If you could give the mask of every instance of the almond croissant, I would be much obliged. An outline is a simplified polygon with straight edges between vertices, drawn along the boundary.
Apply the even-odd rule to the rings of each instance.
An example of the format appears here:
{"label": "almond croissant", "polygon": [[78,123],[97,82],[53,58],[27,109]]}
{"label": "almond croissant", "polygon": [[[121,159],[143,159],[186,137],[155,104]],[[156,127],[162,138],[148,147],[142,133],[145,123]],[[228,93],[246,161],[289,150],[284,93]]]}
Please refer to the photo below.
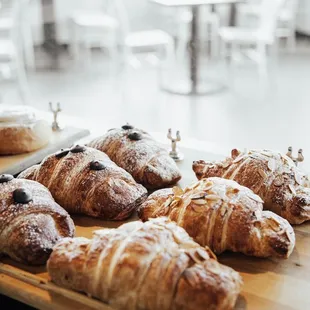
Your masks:
{"label": "almond croissant", "polygon": [[221,253],[227,250],[253,256],[262,257],[273,256],[283,258],[287,258],[293,250],[295,242],[295,237],[293,229],[287,221],[270,211],[262,211],[263,207],[262,200],[250,190],[233,181],[215,177],[202,180],[183,190],[177,188],[160,190],[149,196],[138,212],[140,218],[144,221],[154,217],[167,216],[185,229],[192,238],[202,246],[208,246],[216,253]]}
{"label": "almond croissant", "polygon": [[109,220],[121,220],[127,218],[141,203],[146,198],[147,192],[143,186],[135,182],[131,175],[111,161],[106,154],[95,149],[82,146],[74,146],[73,148],[64,150],[52,155],[46,157],[40,165],[36,165],[21,173],[18,177],[35,180],[46,186],[51,192],[55,200],[70,213],[84,214]]}
{"label": "almond croissant", "polygon": [[237,181],[240,184],[249,188],[263,199],[265,208],[274,212],[286,219],[292,224],[299,224],[310,219],[310,194],[309,181],[306,175],[300,171],[289,157],[276,152],[264,150],[252,150],[243,152],[233,149],[231,157],[221,162],[206,162],[202,160],[193,163],[193,169],[198,179],[209,177],[221,177]]}
{"label": "almond croissant", "polygon": [[15,260],[26,264],[37,265],[44,264],[47,260],[51,252],[54,245],[61,239],[65,237],[73,237],[75,229],[73,222],[67,212],[63,209],[55,202],[50,193],[44,186],[34,181],[15,179],[10,175],[0,175],[0,253],[8,256]]}
{"label": "almond croissant", "polygon": [[171,184],[175,184],[181,179],[181,175],[177,166],[166,150],[146,132],[135,128],[130,125],[125,125],[120,129],[113,129],[109,131],[103,136],[89,143],[90,146],[104,152],[118,165],[130,173],[137,182],[149,189],[156,189],[166,187]]}
{"label": "almond croissant", "polygon": [[55,247],[47,264],[48,272],[53,282],[61,286],[86,293],[107,303],[114,309],[125,310],[175,310],[232,309],[239,293],[242,281],[238,273],[229,267],[224,266],[218,263],[213,253],[207,248],[203,248],[193,241],[184,230],[166,218],[158,218],[145,223],[138,221],[125,224],[116,229],[108,229],[95,231],[92,240],[84,238],[65,239]]}

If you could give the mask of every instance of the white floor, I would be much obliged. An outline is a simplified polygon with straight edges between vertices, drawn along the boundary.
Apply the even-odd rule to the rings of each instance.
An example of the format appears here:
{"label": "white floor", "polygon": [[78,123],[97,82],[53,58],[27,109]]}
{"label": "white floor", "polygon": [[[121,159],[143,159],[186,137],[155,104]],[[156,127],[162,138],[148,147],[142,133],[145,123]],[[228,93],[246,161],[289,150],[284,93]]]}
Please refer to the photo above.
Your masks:
{"label": "white floor", "polygon": [[[138,69],[131,69],[125,80],[121,74],[116,75],[111,73],[108,59],[101,53],[96,53],[92,66],[86,69],[75,65],[64,56],[62,71],[48,72],[40,70],[30,74],[30,82],[34,100],[32,105],[45,110],[49,101],[56,102],[60,101],[66,113],[81,117],[97,127],[107,128],[119,126],[127,122],[150,131],[160,131],[165,135],[168,128],[180,129],[183,136],[214,142],[226,148],[232,147],[247,148],[269,148],[285,151],[290,144],[296,149],[303,148],[310,164],[310,145],[308,135],[310,131],[310,42],[304,41],[299,44],[298,51],[293,54],[282,52],[279,61],[278,69],[274,77],[268,93],[261,92],[254,67],[248,64],[236,69],[235,90],[229,89],[223,92],[207,96],[195,97],[172,95],[160,90],[158,86],[157,69],[149,64]],[[212,66],[205,63],[201,65],[202,75],[220,79],[224,84],[226,80],[222,62]],[[4,101],[16,100],[13,89],[9,89],[4,95]],[[175,73],[171,75],[165,74],[169,84],[179,80],[181,75]],[[184,62],[183,69],[187,68]]]}

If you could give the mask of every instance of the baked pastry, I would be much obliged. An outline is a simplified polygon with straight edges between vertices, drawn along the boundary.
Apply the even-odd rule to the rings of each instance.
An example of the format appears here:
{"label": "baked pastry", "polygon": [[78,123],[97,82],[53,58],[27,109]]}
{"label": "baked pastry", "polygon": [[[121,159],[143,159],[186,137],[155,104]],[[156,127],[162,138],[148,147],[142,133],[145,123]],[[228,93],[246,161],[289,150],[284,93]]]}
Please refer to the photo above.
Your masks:
{"label": "baked pastry", "polygon": [[158,218],[145,223],[138,221],[127,223],[116,229],[110,229],[95,231],[92,240],[84,238],[65,239],[55,246],[47,264],[47,269],[52,281],[61,286],[78,291],[84,292],[109,304],[113,309],[168,310],[193,309],[197,310],[208,309],[232,309],[239,293],[242,281],[238,273],[229,267],[224,266],[217,262],[216,257],[208,248],[204,248],[195,243],[182,228],[164,218]]}
{"label": "baked pastry", "polygon": [[306,175],[302,173],[288,156],[276,152],[265,150],[253,150],[242,152],[237,149],[232,150],[231,158],[218,162],[206,162],[202,160],[193,163],[193,169],[198,179],[215,176],[235,180],[240,184],[249,188],[262,198],[264,202],[264,208],[274,212],[286,219],[292,224],[299,224],[310,219],[310,195],[309,180]]}
{"label": "baked pastry", "polygon": [[69,149],[62,150],[45,158],[40,165],[36,165],[22,172],[19,177],[37,181],[46,186],[51,192],[55,200],[70,213],[80,214],[84,214],[108,220],[122,220],[130,216],[133,211],[141,204],[146,197],[147,191],[143,186],[135,182],[131,175],[111,161],[107,155],[99,151],[92,148],[77,145]]}
{"label": "baked pastry", "polygon": [[34,181],[17,179],[9,174],[0,175],[0,255],[6,255],[19,262],[34,265],[44,264],[47,260],[55,244],[64,237],[73,237],[75,229],[73,222],[67,212],[56,203],[48,190],[42,185]]}
{"label": "baked pastry", "polygon": [[181,178],[181,174],[176,164],[165,149],[146,132],[127,124],[120,129],[112,129],[103,136],[96,139],[89,143],[90,146],[104,152],[109,156],[111,160],[131,174],[136,181],[149,189],[156,189],[165,187],[178,182]]}
{"label": "baked pastry", "polygon": [[36,111],[31,108],[23,106],[8,106],[0,104],[0,155],[11,155],[25,153],[37,150],[48,144],[52,134],[51,126],[46,121],[37,118]]}
{"label": "baked pastry", "polygon": [[160,190],[149,196],[138,212],[140,218],[144,221],[154,217],[167,216],[185,229],[192,238],[202,246],[209,246],[215,253],[219,254],[227,250],[257,257],[267,257],[271,256],[283,258],[287,258],[293,250],[295,243],[295,237],[293,229],[287,221],[279,216],[269,211],[262,211],[263,207],[262,200],[250,190],[233,181],[215,177],[202,180],[183,190],[179,188]]}

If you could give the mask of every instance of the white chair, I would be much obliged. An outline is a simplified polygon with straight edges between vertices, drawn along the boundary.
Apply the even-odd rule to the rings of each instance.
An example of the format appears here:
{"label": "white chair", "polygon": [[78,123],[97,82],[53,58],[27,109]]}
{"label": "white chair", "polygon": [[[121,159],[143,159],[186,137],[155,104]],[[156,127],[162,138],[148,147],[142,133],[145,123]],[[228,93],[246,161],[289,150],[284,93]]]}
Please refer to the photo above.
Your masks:
{"label": "white chair", "polygon": [[75,11],[70,18],[70,24],[72,33],[71,40],[72,53],[75,60],[81,60],[81,56],[80,52],[81,48],[84,48],[84,53],[83,58],[87,64],[90,62],[91,56],[90,51],[92,47],[97,47],[106,48],[112,58],[117,52],[119,34],[119,22],[113,15],[113,0],[102,0],[102,11],[97,11],[87,10]]}
{"label": "white chair", "polygon": [[23,55],[25,60],[25,64],[27,68],[31,69],[35,69],[35,63],[34,44],[32,35],[31,24],[29,19],[27,7],[31,1],[21,0],[21,13],[18,20],[18,25],[13,24],[16,22],[12,13],[12,1],[4,0],[2,2],[0,25],[0,36],[4,34],[8,34],[14,27],[19,27],[20,35],[18,43],[23,51]]}
{"label": "white chair", "polygon": [[[299,0],[285,0],[285,3],[282,8],[279,17],[276,33],[277,38],[282,38],[286,39],[286,46],[290,51],[295,51],[296,47],[296,20],[298,8]],[[252,18],[257,18],[259,13],[259,1],[255,0],[250,1],[250,3],[240,5],[238,11],[241,20],[245,19],[249,21]],[[255,19],[253,22],[255,23]]]}
{"label": "white chair", "polygon": [[20,21],[27,1],[25,0],[12,0],[6,2],[4,6],[2,1],[2,6],[0,9],[0,25],[2,20],[4,21],[2,25],[5,25],[10,20],[12,23],[8,29],[8,32],[0,36],[0,80],[12,79],[16,79],[18,85],[18,89],[22,102],[26,104],[30,102],[30,93],[24,64],[22,47],[19,43],[21,39]]}
{"label": "white chair", "polygon": [[89,45],[87,45],[88,39],[79,34],[82,28],[90,39],[91,42],[94,38],[101,42],[104,47],[108,46],[113,56],[119,55],[118,51],[120,46],[122,50],[123,59],[127,62],[137,64],[138,62],[133,55],[138,51],[151,48],[157,51],[163,51],[171,58],[174,53],[174,40],[169,34],[159,29],[140,31],[131,32],[129,18],[124,2],[121,0],[110,0],[108,4],[106,1],[106,12],[101,13],[95,12],[89,12],[79,15],[79,19],[75,18],[71,20],[74,24],[74,50],[77,55],[80,43],[89,48]]}
{"label": "white chair", "polygon": [[[210,6],[200,6],[199,11],[198,21],[199,19],[198,34],[199,42],[204,44],[204,45],[208,51],[210,45],[211,56],[214,57],[218,55],[219,47],[219,40],[218,36],[219,26],[219,17],[216,13],[212,12]],[[190,25],[192,21],[192,12],[188,9],[180,8],[177,16],[178,32],[177,37],[178,41],[178,45],[177,49],[179,57],[183,57],[187,49],[188,44],[190,35]]]}
{"label": "white chair", "polygon": [[[281,10],[285,0],[263,0],[258,8],[259,12],[259,18],[258,27],[253,29],[252,28],[234,27],[225,27],[221,28],[219,33],[222,43],[222,53],[228,58],[230,66],[235,61],[240,59],[240,55],[245,56],[254,61],[258,66],[260,77],[264,82],[267,81],[268,75],[267,52],[268,48],[274,44],[276,40],[276,29]],[[230,48],[230,54],[229,51],[229,46]]]}

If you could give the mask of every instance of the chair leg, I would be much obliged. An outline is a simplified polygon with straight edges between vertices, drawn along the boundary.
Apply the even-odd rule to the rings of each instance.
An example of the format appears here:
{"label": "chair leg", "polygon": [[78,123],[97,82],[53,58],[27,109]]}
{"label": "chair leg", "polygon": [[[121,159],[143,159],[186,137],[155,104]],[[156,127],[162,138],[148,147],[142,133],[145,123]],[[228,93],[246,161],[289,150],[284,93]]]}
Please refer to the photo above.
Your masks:
{"label": "chair leg", "polygon": [[287,36],[286,44],[286,48],[291,52],[295,52],[296,48],[296,35],[294,30],[288,38]]}
{"label": "chair leg", "polygon": [[214,58],[219,56],[219,39],[218,35],[219,27],[219,23],[218,21],[214,21],[214,22],[211,26],[211,40],[212,38],[211,47],[211,56],[214,57]]}
{"label": "chair leg", "polygon": [[71,46],[71,53],[73,57],[74,61],[78,61],[80,58],[80,53],[79,38],[77,26],[72,23],[71,27],[72,33],[71,39],[72,37]]}

